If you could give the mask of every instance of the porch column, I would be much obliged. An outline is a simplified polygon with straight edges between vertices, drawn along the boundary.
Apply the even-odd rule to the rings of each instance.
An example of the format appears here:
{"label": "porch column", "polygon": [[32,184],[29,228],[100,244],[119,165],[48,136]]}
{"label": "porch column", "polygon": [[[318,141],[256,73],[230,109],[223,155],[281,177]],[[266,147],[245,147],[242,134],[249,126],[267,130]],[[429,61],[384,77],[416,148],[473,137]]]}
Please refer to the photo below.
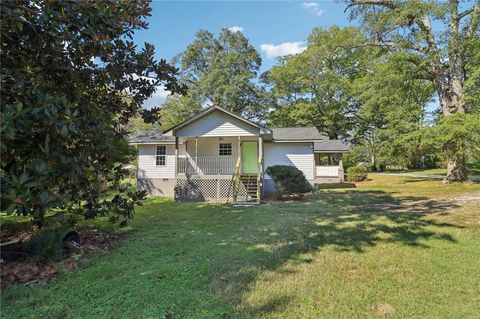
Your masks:
{"label": "porch column", "polygon": [[339,155],[339,160],[338,167],[339,165],[338,172],[339,178],[342,183],[344,180],[344,173],[343,162],[343,158],[342,160],[343,155],[341,152]]}
{"label": "porch column", "polygon": [[176,178],[178,174],[179,162],[178,164],[179,147],[179,141],[177,136],[175,136],[175,178]]}
{"label": "porch column", "polygon": [[195,136],[195,165],[197,165],[198,155],[198,136]]}
{"label": "porch column", "polygon": [[258,142],[258,164],[259,174],[262,174],[263,172],[263,140],[259,135]]}
{"label": "porch column", "polygon": [[[238,136],[237,143],[237,161],[236,165],[238,164],[241,165],[240,162],[241,164],[241,158],[242,154],[241,149],[241,138],[242,137]],[[236,168],[236,166],[234,167]]]}
{"label": "porch column", "polygon": [[263,172],[263,140],[261,136],[259,136],[258,139],[258,161],[257,165],[258,169],[257,182],[257,201],[260,202],[262,193],[262,186],[263,180],[262,182]]}
{"label": "porch column", "polygon": [[196,135],[195,140],[195,174],[199,174],[198,163],[198,138]]}

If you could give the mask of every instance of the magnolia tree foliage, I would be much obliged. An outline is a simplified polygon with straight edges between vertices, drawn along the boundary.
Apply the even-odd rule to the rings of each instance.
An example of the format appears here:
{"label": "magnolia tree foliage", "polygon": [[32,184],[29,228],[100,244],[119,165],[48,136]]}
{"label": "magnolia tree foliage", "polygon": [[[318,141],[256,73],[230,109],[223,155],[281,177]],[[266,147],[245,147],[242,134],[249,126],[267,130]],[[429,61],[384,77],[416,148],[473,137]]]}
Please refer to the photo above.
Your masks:
{"label": "magnolia tree foliage", "polygon": [[[134,31],[148,27],[144,19],[151,11],[148,1],[105,1],[4,1],[1,6],[2,35],[1,40],[1,184],[1,207],[4,212],[33,216],[33,221],[40,226],[45,223],[45,214],[50,211],[79,215],[90,218],[100,215],[110,215],[114,219],[131,217],[135,206],[144,194],[125,191],[119,183],[123,176],[122,165],[129,162],[135,150],[128,145],[124,128],[130,118],[137,115],[144,100],[150,96],[161,83],[172,92],[182,91],[175,78],[176,69],[165,62],[154,60],[154,46],[147,44],[139,49],[131,40]],[[107,182],[118,191],[111,199],[100,199],[101,184]],[[155,121],[155,114],[144,112],[143,116]]]}

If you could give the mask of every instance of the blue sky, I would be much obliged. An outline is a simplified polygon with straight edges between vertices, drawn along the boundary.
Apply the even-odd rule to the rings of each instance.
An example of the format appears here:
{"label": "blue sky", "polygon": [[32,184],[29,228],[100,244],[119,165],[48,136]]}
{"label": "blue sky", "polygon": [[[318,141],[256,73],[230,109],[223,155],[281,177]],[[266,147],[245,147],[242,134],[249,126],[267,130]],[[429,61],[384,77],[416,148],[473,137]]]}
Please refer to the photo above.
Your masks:
{"label": "blue sky", "polygon": [[[268,70],[275,62],[275,57],[291,53],[298,53],[305,47],[304,41],[314,26],[328,27],[334,25],[344,26],[349,24],[348,14],[344,12],[345,4],[331,1],[190,1],[153,1],[152,6],[152,16],[148,18],[149,29],[137,32],[134,37],[136,43],[143,46],[144,41],[155,45],[157,57],[169,60],[182,51],[193,41],[195,33],[202,28],[215,33],[219,32],[221,28],[230,28],[234,27],[245,35],[262,56],[262,65],[261,72]],[[161,104],[168,93],[160,89],[150,100],[145,103],[145,108]]]}

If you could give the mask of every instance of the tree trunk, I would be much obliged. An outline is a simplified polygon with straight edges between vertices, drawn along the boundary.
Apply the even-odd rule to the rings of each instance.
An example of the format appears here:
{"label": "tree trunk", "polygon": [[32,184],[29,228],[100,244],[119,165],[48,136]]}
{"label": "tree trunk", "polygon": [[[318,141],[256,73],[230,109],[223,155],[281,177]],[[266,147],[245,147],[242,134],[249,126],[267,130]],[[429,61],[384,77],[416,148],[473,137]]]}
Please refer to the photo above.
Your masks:
{"label": "tree trunk", "polygon": [[370,150],[371,161],[371,165],[373,170],[377,170],[376,163],[376,153],[374,140],[372,136],[370,136],[369,138],[368,145],[369,143],[368,147]]}
{"label": "tree trunk", "polygon": [[466,167],[465,158],[463,157],[459,157],[461,158],[452,159],[448,161],[447,170],[447,175],[443,181],[445,183],[460,181],[467,181],[468,179],[468,171]]}
{"label": "tree trunk", "polygon": [[[442,106],[443,116],[449,116],[457,112],[465,113],[465,103],[463,97],[463,87],[462,83],[463,81],[454,75],[449,86],[441,91],[440,96],[440,101]],[[468,175],[465,158],[464,154],[458,154],[457,158],[448,158],[447,175],[443,181],[444,183],[464,181],[468,181]]]}

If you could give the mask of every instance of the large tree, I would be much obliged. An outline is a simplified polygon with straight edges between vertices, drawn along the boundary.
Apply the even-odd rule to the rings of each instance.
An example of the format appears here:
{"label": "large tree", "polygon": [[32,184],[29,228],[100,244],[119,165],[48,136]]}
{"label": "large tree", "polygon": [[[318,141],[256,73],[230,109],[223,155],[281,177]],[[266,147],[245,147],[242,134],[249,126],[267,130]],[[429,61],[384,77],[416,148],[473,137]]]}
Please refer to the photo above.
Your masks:
{"label": "large tree", "polygon": [[429,114],[425,111],[433,93],[433,85],[419,76],[416,68],[402,59],[401,55],[393,54],[386,54],[368,66],[369,71],[355,81],[354,88],[355,94],[360,102],[360,106],[356,116],[356,123],[352,138],[353,144],[362,146],[367,149],[370,156],[372,166],[376,168],[392,165],[406,167],[422,167],[425,163],[426,156],[430,150],[425,144],[425,129],[427,129]]}
{"label": "large tree", "polygon": [[[364,45],[375,45],[385,47],[397,52],[404,52],[404,60],[412,64],[422,73],[424,78],[433,84],[439,99],[443,116],[449,116],[456,113],[467,113],[473,109],[473,105],[467,103],[465,85],[470,75],[478,73],[474,70],[467,71],[468,58],[476,55],[471,50],[478,38],[480,14],[480,0],[461,3],[457,0],[451,0],[443,2],[435,1],[407,0],[403,1],[383,0],[352,0],[347,2],[353,18],[358,18],[362,24],[369,32],[370,40]],[[467,174],[464,154],[457,154],[449,159],[446,181],[467,180]]]}
{"label": "large tree", "polygon": [[340,28],[335,26],[328,29],[314,28],[308,39],[308,45],[305,51],[299,54],[281,58],[279,65],[275,66],[268,72],[267,79],[272,85],[272,92],[278,100],[279,107],[269,118],[270,124],[274,126],[311,125],[317,126],[320,131],[335,139],[348,134],[353,127],[354,115],[359,107],[352,88],[353,81],[365,73],[364,61],[371,59],[378,50],[374,48],[362,50],[352,50],[351,47],[366,40],[362,32],[355,28]]}
{"label": "large tree", "polygon": [[201,30],[196,33],[194,41],[176,58],[180,66],[181,80],[189,87],[187,98],[170,98],[167,102],[167,107],[178,108],[182,109],[182,114],[188,114],[186,107],[196,112],[206,106],[216,105],[254,120],[264,118],[268,106],[266,92],[255,82],[261,63],[260,55],[241,32],[234,32],[224,27],[217,36],[207,30]]}
{"label": "large tree", "polygon": [[[47,211],[56,211],[71,216],[82,215],[88,219],[100,215],[110,215],[114,219],[131,217],[133,209],[141,194],[130,192],[125,196],[119,193],[109,200],[100,198],[101,184],[108,181],[115,190],[126,191],[119,183],[123,175],[122,166],[132,158],[134,151],[128,144],[124,128],[130,118],[138,114],[144,100],[150,96],[161,83],[174,92],[181,90],[175,79],[176,69],[163,61],[154,61],[154,46],[147,44],[140,49],[131,41],[134,31],[148,27],[144,19],[151,11],[148,1],[4,1],[1,6],[2,35],[1,40],[1,209],[6,212],[32,216],[35,224],[44,225]],[[143,112],[143,116],[153,117],[147,112]]]}

